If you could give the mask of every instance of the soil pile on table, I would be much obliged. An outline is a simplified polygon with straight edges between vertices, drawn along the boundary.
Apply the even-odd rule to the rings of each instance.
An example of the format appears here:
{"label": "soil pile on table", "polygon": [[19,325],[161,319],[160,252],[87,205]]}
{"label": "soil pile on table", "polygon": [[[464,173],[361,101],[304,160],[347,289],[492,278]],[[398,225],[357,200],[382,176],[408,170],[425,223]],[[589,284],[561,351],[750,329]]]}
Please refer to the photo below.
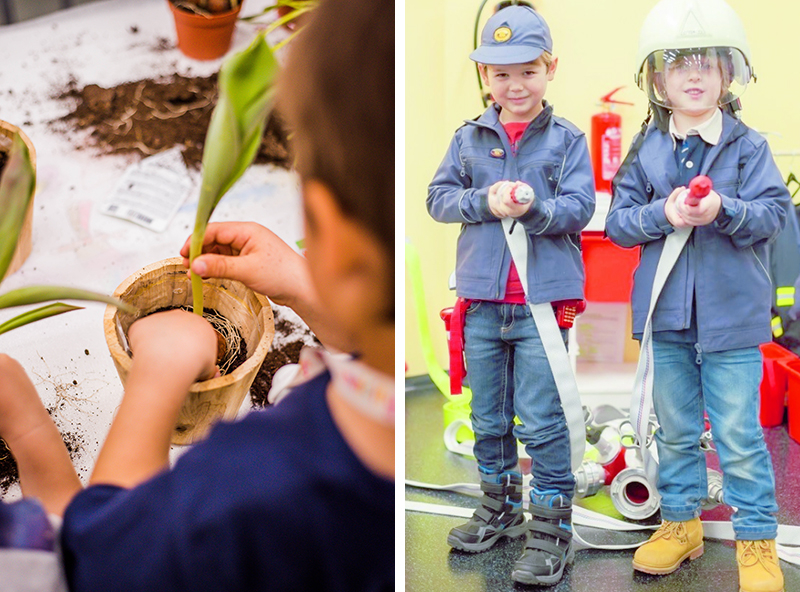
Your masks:
{"label": "soil pile on table", "polygon": [[[148,156],[178,145],[183,147],[183,157],[188,167],[196,170],[200,168],[204,143],[212,111],[217,101],[217,76],[201,77],[186,77],[176,74],[161,80],[147,79],[124,83],[108,89],[92,84],[79,88],[75,79],[56,98],[73,102],[75,106],[68,114],[54,123],[54,128],[67,133],[73,129],[90,130],[90,144],[104,153],[137,153],[143,156]],[[268,122],[255,163],[270,163],[289,168],[291,163],[286,131],[280,115],[273,111]],[[63,129],[62,123],[68,124],[69,129]]]}

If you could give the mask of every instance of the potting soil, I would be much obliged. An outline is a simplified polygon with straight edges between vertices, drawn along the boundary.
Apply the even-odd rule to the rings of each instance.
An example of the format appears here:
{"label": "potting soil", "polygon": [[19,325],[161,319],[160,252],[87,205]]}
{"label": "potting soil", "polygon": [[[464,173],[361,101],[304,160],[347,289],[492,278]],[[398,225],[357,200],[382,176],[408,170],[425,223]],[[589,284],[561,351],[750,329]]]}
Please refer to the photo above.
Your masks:
{"label": "potting soil", "polygon": [[[212,111],[217,101],[217,74],[204,77],[187,77],[177,73],[163,79],[147,79],[124,83],[108,88],[92,84],[81,87],[72,78],[66,88],[56,93],[55,99],[75,103],[71,111],[51,124],[54,130],[69,134],[75,129],[90,130],[89,142],[102,153],[115,154],[135,153],[145,157],[175,146],[181,146],[187,166],[196,170],[200,169],[204,143]],[[279,114],[274,111],[268,122],[255,163],[272,163],[288,169],[291,162],[284,125]],[[75,149],[84,149],[82,141]]]}

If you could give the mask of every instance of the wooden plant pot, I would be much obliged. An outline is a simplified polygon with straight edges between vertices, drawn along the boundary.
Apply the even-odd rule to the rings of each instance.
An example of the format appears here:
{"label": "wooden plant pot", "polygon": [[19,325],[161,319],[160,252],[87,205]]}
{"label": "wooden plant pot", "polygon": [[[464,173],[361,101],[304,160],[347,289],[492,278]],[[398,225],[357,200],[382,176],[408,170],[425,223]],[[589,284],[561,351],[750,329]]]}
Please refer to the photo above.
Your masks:
{"label": "wooden plant pot", "polygon": [[[230,374],[193,384],[179,416],[172,438],[172,443],[182,445],[201,440],[216,421],[235,417],[268,351],[274,336],[274,324],[272,310],[268,300],[236,281],[212,279],[203,282],[204,306],[208,309],[215,309],[235,325],[243,337],[247,350],[247,360]],[[163,308],[192,305],[191,283],[180,258],[171,258],[147,266],[127,278],[114,292],[114,296],[139,308],[141,317]],[[117,320],[126,337],[130,326],[138,317],[109,306],[105,312],[103,324],[106,341],[118,373],[124,387],[132,362],[118,334]]]}
{"label": "wooden plant pot", "polygon": [[174,17],[177,39],[177,45],[180,51],[188,57],[199,60],[211,60],[220,58],[229,50],[238,15],[241,9],[242,3],[238,4],[237,8],[227,12],[205,16],[189,12],[176,7],[171,1],[166,0]]}
{"label": "wooden plant pot", "polygon": [[[16,249],[9,267],[5,275],[0,281],[20,268],[30,254],[32,249],[33,200],[32,199],[27,211]],[[0,120],[0,135],[11,138],[15,132],[19,134],[29,151],[31,162],[34,172],[36,169],[36,155],[34,147],[27,135],[18,127],[4,121]]]}

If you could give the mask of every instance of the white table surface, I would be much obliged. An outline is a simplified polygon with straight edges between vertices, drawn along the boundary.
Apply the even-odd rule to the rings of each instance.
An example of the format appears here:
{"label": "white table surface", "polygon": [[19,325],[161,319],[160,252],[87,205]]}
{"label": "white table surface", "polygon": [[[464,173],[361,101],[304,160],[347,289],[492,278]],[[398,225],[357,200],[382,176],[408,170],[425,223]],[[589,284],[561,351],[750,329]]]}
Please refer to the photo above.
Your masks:
{"label": "white table surface", "polygon": [[[159,37],[175,41],[174,24],[165,0],[108,0],[61,11],[42,18],[0,28],[0,118],[21,127],[36,147],[38,179],[33,224],[33,252],[21,269],[3,282],[0,292],[27,285],[40,284],[70,285],[110,293],[131,273],[152,262],[176,255],[193,226],[199,176],[189,198],[163,233],[155,233],[140,226],[99,213],[98,209],[124,171],[137,157],[101,155],[91,148],[80,150],[85,132],[63,135],[52,131],[50,122],[65,115],[71,106],[53,98],[73,78],[78,89],[92,82],[106,88],[126,82],[176,73],[189,76],[206,76],[218,71],[221,61],[199,62],[186,58],[176,49],[156,51]],[[0,350],[22,362],[47,407],[63,401],[53,417],[62,431],[78,434],[84,442],[75,463],[82,480],[87,480],[123,391],[104,340],[102,324],[104,305],[88,303],[85,310],[68,313],[0,336]],[[267,164],[251,167],[219,205],[211,220],[252,220],[264,224],[293,246],[303,236],[297,181],[293,173]],[[256,25],[239,22],[232,51],[246,46],[255,35]],[[258,13],[270,1],[247,0],[241,15]],[[0,311],[0,323],[21,311]],[[18,498],[20,490],[15,485],[4,498]]]}

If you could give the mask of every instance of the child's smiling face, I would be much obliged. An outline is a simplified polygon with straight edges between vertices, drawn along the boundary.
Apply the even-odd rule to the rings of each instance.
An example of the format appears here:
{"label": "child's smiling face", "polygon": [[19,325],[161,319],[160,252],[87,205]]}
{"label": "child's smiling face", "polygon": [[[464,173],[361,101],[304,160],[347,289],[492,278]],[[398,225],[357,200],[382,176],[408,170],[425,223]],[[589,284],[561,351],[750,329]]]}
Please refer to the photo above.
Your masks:
{"label": "child's smiling face", "polygon": [[505,123],[516,121],[521,122],[531,121],[543,110],[542,103],[547,87],[547,83],[553,80],[557,63],[555,58],[548,68],[541,58],[533,62],[524,64],[500,65],[484,65],[480,69],[484,83],[490,90],[493,100],[502,107],[500,119]]}
{"label": "child's smiling face", "polygon": [[669,102],[669,107],[674,111],[694,117],[700,116],[712,110],[717,108],[722,93],[723,83],[722,71],[719,58],[713,55],[705,54],[688,53],[677,57],[665,67],[665,89]]}

